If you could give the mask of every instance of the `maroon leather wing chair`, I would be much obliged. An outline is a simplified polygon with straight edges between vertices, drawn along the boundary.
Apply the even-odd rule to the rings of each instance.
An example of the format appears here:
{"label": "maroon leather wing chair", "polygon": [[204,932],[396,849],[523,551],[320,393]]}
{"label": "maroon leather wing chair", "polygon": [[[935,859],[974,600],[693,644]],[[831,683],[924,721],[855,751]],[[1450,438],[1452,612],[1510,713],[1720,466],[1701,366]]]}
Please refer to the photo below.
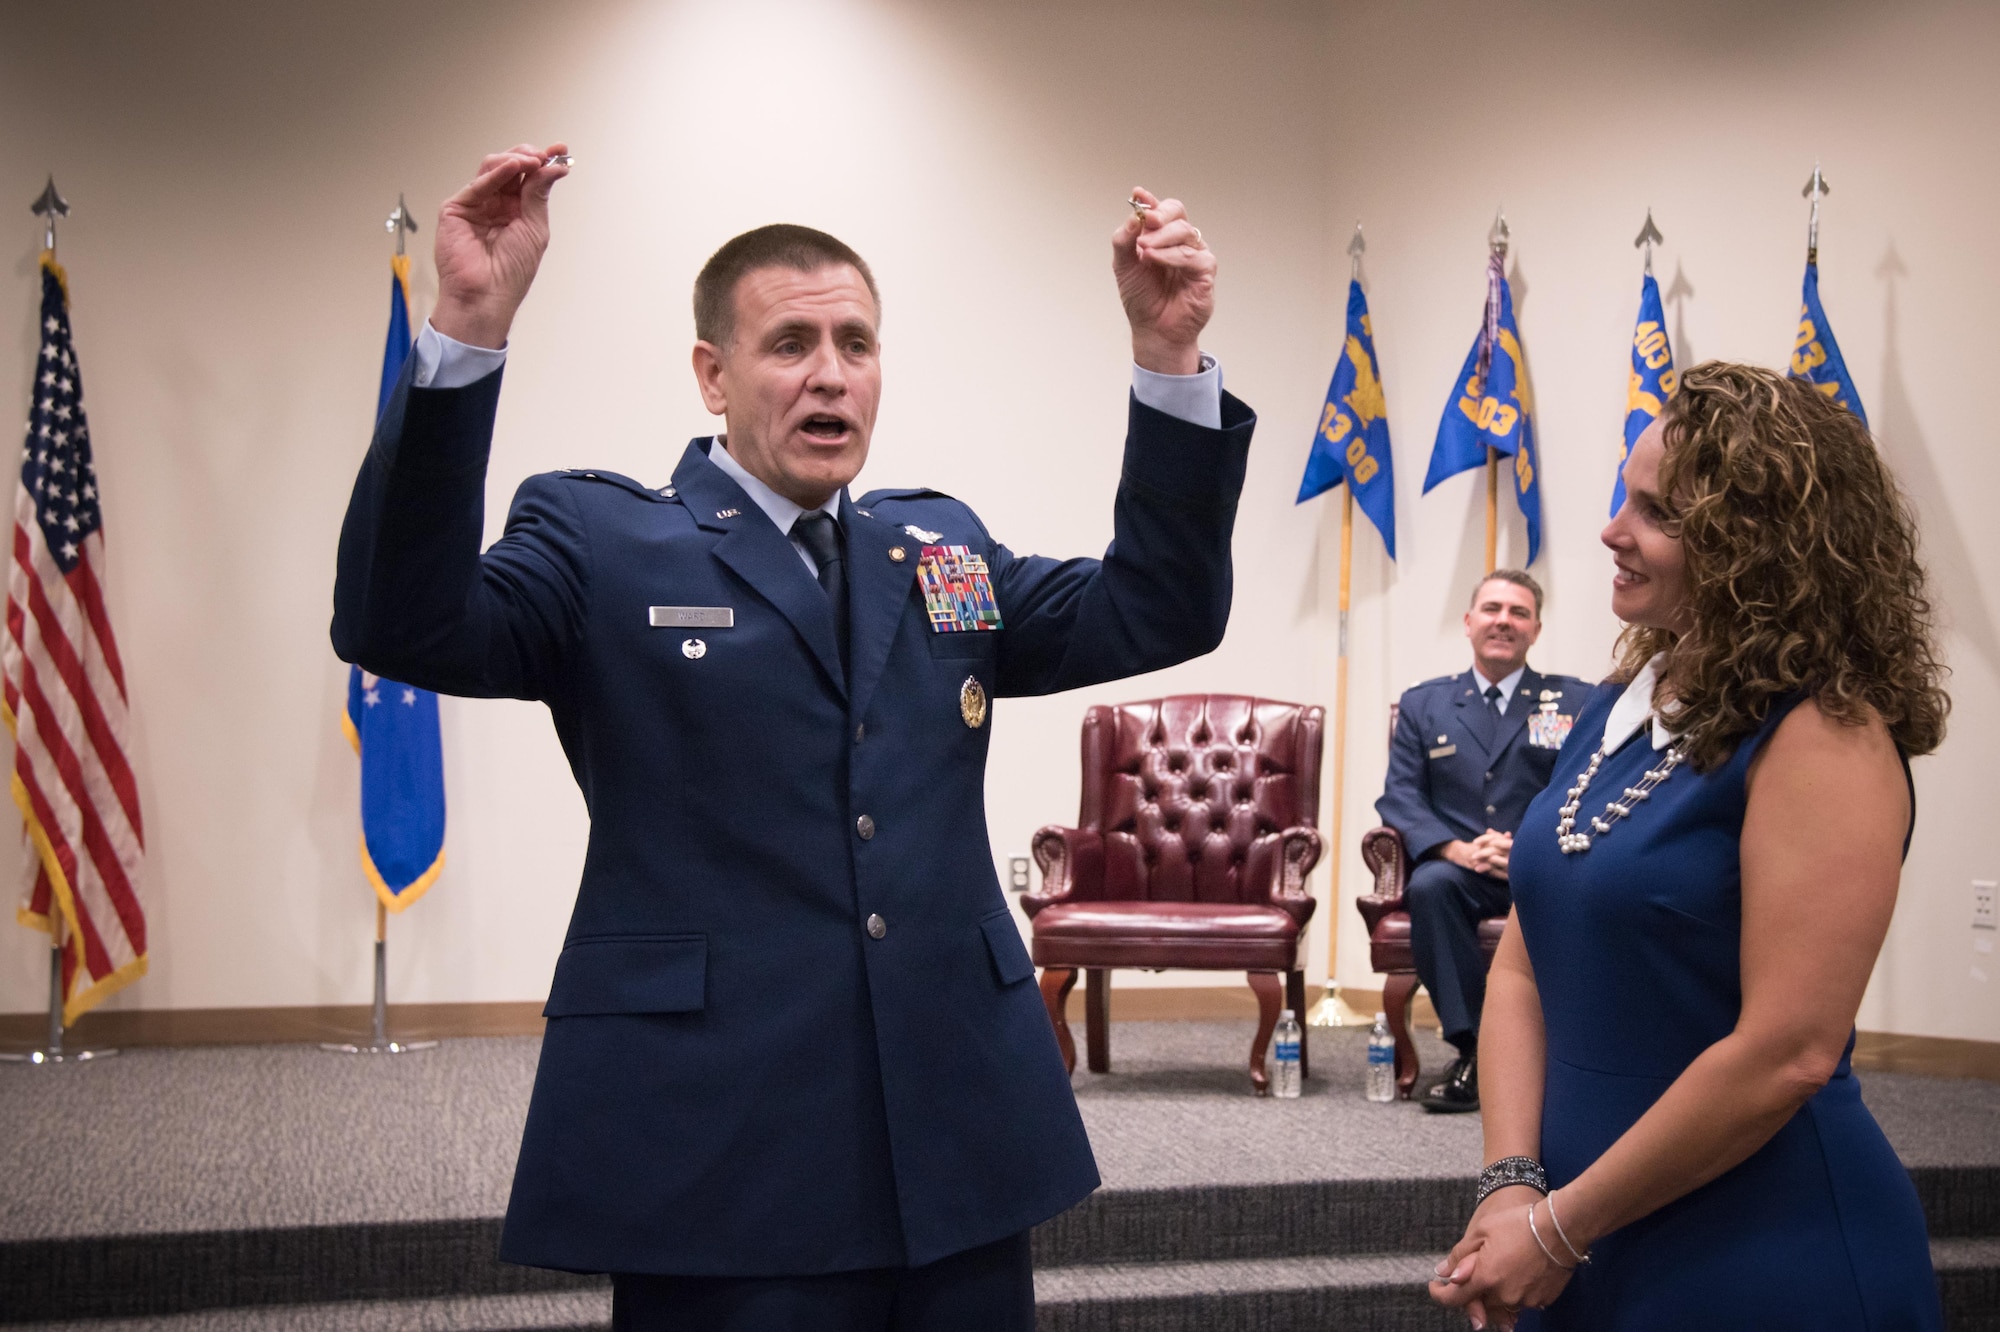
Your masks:
{"label": "maroon leather wing chair", "polygon": [[[1411,867],[1404,840],[1396,828],[1379,826],[1362,835],[1361,855],[1374,880],[1374,893],[1356,898],[1356,905],[1368,928],[1372,969],[1385,974],[1383,1008],[1395,1045],[1395,1073],[1398,1098],[1410,1100],[1421,1070],[1409,1025],[1410,1001],[1418,982],[1410,940],[1410,917],[1403,901]],[[1505,915],[1481,920],[1477,933],[1485,960],[1489,968],[1505,927]],[[1390,705],[1390,736],[1394,736],[1398,705]]]}
{"label": "maroon leather wing chair", "polygon": [[1089,708],[1082,725],[1082,793],[1078,828],[1047,826],[1036,835],[1032,849],[1043,874],[1042,890],[1022,897],[1032,923],[1032,959],[1044,969],[1041,987],[1066,1063],[1073,1070],[1076,1052],[1063,1009],[1079,968],[1086,972],[1088,1066],[1096,1073],[1109,1070],[1109,976],[1112,968],[1244,970],[1259,1003],[1259,1020],[1248,1059],[1256,1093],[1267,1092],[1264,1056],[1280,1010],[1280,976],[1290,1007],[1303,1018],[1302,931],[1317,906],[1305,883],[1323,848],[1316,827],[1324,709],[1234,695],[1192,695]]}

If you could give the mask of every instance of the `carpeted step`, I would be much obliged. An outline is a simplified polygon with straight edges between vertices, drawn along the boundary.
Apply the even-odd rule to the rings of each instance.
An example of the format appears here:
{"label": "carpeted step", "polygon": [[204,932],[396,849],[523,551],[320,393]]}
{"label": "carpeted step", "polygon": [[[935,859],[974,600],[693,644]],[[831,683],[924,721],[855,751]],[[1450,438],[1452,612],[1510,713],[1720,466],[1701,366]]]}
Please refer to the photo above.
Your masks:
{"label": "carpeted step", "polygon": [[[601,1279],[512,1266],[497,1261],[500,1221],[492,1218],[0,1241],[0,1325],[66,1318],[155,1318],[203,1310],[356,1301],[423,1300],[571,1292],[601,1287]],[[1390,1180],[1307,1180],[1294,1183],[1127,1190],[1106,1189],[1035,1231],[1036,1266],[1043,1271],[1106,1270],[1117,1264],[1180,1267],[1293,1259],[1320,1261],[1369,1254],[1440,1255],[1461,1233],[1472,1181],[1444,1177]],[[1927,1209],[1949,1292],[1991,1290],[1990,1308],[2000,1303],[2000,1167],[1919,1167],[1911,1173]]]}
{"label": "carpeted step", "polygon": [[607,1281],[594,1288],[572,1292],[417,1300],[353,1301],[208,1310],[172,1316],[27,1324],[19,1332],[602,1332],[610,1326],[610,1295]]}
{"label": "carpeted step", "polygon": [[1435,1257],[1391,1253],[1174,1263],[1082,1265],[1041,1270],[1036,1274],[1037,1332],[1269,1332],[1279,1329],[1308,1328],[1327,1332],[1366,1328],[1369,1332],[1441,1332],[1465,1327],[1464,1317],[1435,1305],[1423,1289]]}

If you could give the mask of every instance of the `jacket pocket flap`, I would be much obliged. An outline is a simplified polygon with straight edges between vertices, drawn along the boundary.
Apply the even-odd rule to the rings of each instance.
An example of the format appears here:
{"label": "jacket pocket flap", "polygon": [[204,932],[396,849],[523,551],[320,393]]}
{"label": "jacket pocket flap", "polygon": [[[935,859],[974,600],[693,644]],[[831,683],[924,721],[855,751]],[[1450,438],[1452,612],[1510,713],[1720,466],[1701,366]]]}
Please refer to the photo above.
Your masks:
{"label": "jacket pocket flap", "polygon": [[544,1017],[562,1017],[587,1015],[697,1012],[705,1005],[706,938],[701,935],[600,937],[575,940],[565,946],[558,961]]}
{"label": "jacket pocket flap", "polygon": [[1011,911],[1004,910],[985,917],[979,922],[1001,983],[1007,986],[1034,976],[1034,967],[1013,920]]}

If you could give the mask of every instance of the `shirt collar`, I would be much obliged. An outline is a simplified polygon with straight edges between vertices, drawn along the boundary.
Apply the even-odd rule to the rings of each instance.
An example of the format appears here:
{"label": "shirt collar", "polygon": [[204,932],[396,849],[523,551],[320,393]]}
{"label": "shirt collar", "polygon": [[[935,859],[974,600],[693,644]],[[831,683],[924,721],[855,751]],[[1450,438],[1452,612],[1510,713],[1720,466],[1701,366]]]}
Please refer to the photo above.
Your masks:
{"label": "shirt collar", "polygon": [[1499,707],[1503,714],[1510,708],[1512,696],[1524,675],[1526,668],[1525,664],[1497,682],[1488,681],[1475,664],[1473,670],[1476,680],[1481,685],[1480,694],[1484,694],[1485,686],[1497,684],[1500,691]]}
{"label": "shirt collar", "polygon": [[[806,509],[773,489],[749,472],[728,451],[724,436],[718,434],[708,452],[709,459],[744,490],[746,494],[767,516],[780,532],[789,536],[796,520]],[[840,491],[836,493],[816,509],[838,518]]]}
{"label": "shirt collar", "polygon": [[[1676,737],[1655,705],[1655,695],[1663,653],[1656,655],[1643,666],[1613,705],[1606,720],[1601,747],[1607,755],[1614,752],[1644,727],[1651,724],[1651,745],[1656,751],[1667,748]],[[1670,703],[1668,712],[1677,710]]]}

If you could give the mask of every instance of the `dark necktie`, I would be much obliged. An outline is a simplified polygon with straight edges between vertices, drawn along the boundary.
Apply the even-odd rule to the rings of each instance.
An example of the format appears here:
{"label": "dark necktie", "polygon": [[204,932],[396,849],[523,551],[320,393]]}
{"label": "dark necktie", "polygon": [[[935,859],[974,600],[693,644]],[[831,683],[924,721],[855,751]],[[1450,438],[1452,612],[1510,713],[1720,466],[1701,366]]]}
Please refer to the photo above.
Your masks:
{"label": "dark necktie", "polygon": [[848,661],[848,613],[844,553],[839,524],[833,516],[822,510],[803,512],[795,521],[791,532],[804,546],[817,567],[819,583],[826,594],[833,612],[840,655],[844,672]]}
{"label": "dark necktie", "polygon": [[1489,685],[1484,692],[1489,711],[1496,718],[1504,715],[1504,710],[1501,698],[1501,691],[1499,685]]}

